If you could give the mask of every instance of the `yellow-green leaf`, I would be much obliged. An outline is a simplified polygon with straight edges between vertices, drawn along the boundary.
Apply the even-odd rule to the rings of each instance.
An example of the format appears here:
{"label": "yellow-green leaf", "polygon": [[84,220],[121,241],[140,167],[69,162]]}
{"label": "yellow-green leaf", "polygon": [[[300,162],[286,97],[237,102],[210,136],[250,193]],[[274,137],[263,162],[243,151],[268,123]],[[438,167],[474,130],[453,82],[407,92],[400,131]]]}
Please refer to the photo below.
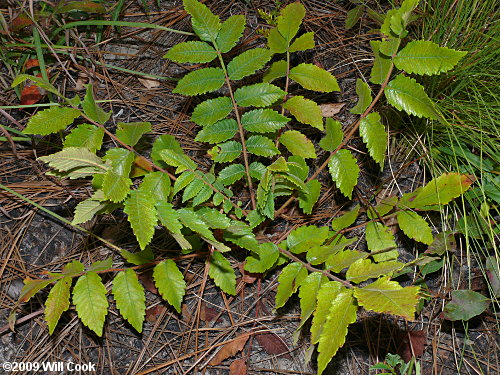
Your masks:
{"label": "yellow-green leaf", "polygon": [[98,173],[102,174],[108,170],[108,166],[106,166],[100,158],[86,148],[68,147],[54,154],[42,157],[38,159],[49,164],[49,166],[62,172],[71,172],[70,178],[78,178],[91,175]]}
{"label": "yellow-green leaf", "polygon": [[342,126],[340,122],[335,120],[332,118],[326,118],[326,135],[321,139],[319,143],[320,147],[327,151],[334,151],[342,142],[344,134],[343,135]]}
{"label": "yellow-green leaf", "polygon": [[361,252],[354,250],[343,250],[345,251],[340,251],[332,255],[326,260],[325,264],[326,268],[336,273],[337,273],[348,267],[360,259],[366,258],[368,254],[363,252]]}
{"label": "yellow-green leaf", "polygon": [[179,43],[172,47],[163,57],[174,61],[180,63],[207,63],[211,61],[217,57],[217,53],[214,48],[207,43],[199,41],[189,41],[180,43]]}
{"label": "yellow-green leaf", "polygon": [[260,133],[267,133],[274,132],[282,128],[290,119],[271,109],[257,109],[244,113],[241,119],[242,124],[245,129],[251,132]]}
{"label": "yellow-green leaf", "polygon": [[71,277],[66,276],[62,278],[54,285],[50,291],[47,299],[45,305],[45,319],[47,322],[49,333],[52,334],[60,318],[61,314],[69,308],[70,289],[72,281]]}
{"label": "yellow-green leaf", "polygon": [[270,67],[264,75],[263,78],[263,82],[265,82],[269,83],[278,78],[285,77],[287,73],[288,65],[286,61],[284,60],[278,60],[280,61],[273,62]]}
{"label": "yellow-green leaf", "polygon": [[292,294],[296,292],[302,281],[307,277],[308,273],[306,268],[299,263],[291,263],[285,267],[278,278],[278,282],[279,282],[276,296],[275,305],[276,310],[281,307],[285,304]]}
{"label": "yellow-green leaf", "polygon": [[[368,249],[372,252],[393,248],[396,248],[397,246],[394,240],[394,236],[389,228],[381,223],[377,222],[369,222],[366,227],[366,238]],[[384,261],[398,258],[399,254],[397,250],[391,250],[383,253],[373,255],[374,261]]]}
{"label": "yellow-green leaf", "polygon": [[321,109],[317,103],[312,100],[306,99],[302,96],[294,96],[286,101],[283,105],[284,108],[290,111],[290,112],[299,122],[310,125],[320,130],[323,130],[323,118]]}
{"label": "yellow-green leaf", "polygon": [[81,115],[81,112],[77,109],[65,107],[59,107],[55,106],[48,109],[43,110],[32,116],[28,121],[28,125],[23,131],[23,133],[28,134],[46,135],[60,131],[65,129],[68,125],[72,124],[74,120]]}
{"label": "yellow-green leaf", "polygon": [[193,111],[192,115],[191,120],[201,126],[211,125],[224,118],[233,110],[233,105],[231,99],[228,97],[220,97],[218,98],[206,100],[197,105]]}
{"label": "yellow-green leaf", "polygon": [[94,121],[100,123],[98,124],[103,124],[109,119],[111,115],[111,110],[110,112],[106,112],[96,104],[93,95],[93,84],[87,84],[86,94],[82,103],[82,107],[84,112],[88,117]]}
{"label": "yellow-green leaf", "polygon": [[131,191],[124,203],[124,211],[128,216],[128,220],[130,224],[142,250],[149,244],[153,237],[157,220],[155,207],[155,203],[151,192],[140,189]]}
{"label": "yellow-green leaf", "polygon": [[185,294],[186,286],[183,275],[178,268],[175,262],[171,259],[166,260],[161,262],[154,267],[153,272],[153,277],[155,284],[163,298],[179,312],[181,311],[181,304]]}
{"label": "yellow-green leaf", "polygon": [[347,212],[340,216],[333,219],[332,218],[331,224],[332,230],[337,232],[348,227],[354,223],[358,215],[360,207],[361,206],[357,205],[356,206]]}
{"label": "yellow-green leaf", "polygon": [[88,149],[92,152],[95,152],[101,148],[104,134],[104,130],[94,125],[88,124],[80,124],[69,133],[66,137],[64,141],[64,148],[73,147],[83,147]]}
{"label": "yellow-green leaf", "polygon": [[77,313],[83,324],[93,331],[99,336],[102,336],[102,332],[105,319],[107,313],[108,303],[106,296],[106,289],[102,283],[101,278],[95,272],[90,272],[78,278],[73,290],[73,302],[76,308]]}
{"label": "yellow-green leaf", "polygon": [[362,288],[358,288],[354,289],[354,294],[358,301],[358,304],[369,310],[377,312],[403,316],[405,318],[409,320],[413,320],[416,309],[416,305],[419,299],[419,287],[415,286],[405,287],[401,287],[396,281],[390,281],[388,277],[382,277],[376,281]]}
{"label": "yellow-green leaf", "polygon": [[371,278],[376,278],[382,275],[389,275],[396,271],[402,269],[405,264],[397,261],[390,261],[378,263],[374,263],[369,259],[359,259],[352,264],[347,271],[346,278],[350,281],[354,283],[359,283],[363,281],[367,280]]}
{"label": "yellow-green leaf", "polygon": [[239,80],[245,77],[255,73],[257,70],[262,69],[265,65],[271,58],[273,54],[269,49],[259,48],[253,48],[242,53],[234,58],[227,66],[227,70],[229,79],[234,80]]}
{"label": "yellow-green leaf", "polygon": [[340,190],[346,197],[351,198],[353,189],[356,185],[360,170],[356,160],[348,150],[342,149],[332,156],[328,164],[330,173],[334,182]]}
{"label": "yellow-green leaf", "polygon": [[328,235],[328,227],[326,226],[319,227],[312,225],[308,226],[302,226],[293,230],[287,237],[286,242],[288,251],[293,253],[298,254],[309,251],[312,247],[320,245],[327,239]]}
{"label": "yellow-green leaf", "polygon": [[314,272],[310,274],[301,282],[299,291],[300,305],[301,310],[300,317],[301,315],[301,320],[297,328],[298,331],[309,318],[313,313],[316,308],[316,303],[318,291],[320,290],[322,284],[328,281],[327,277],[320,272]]}
{"label": "yellow-green leaf", "polygon": [[223,291],[228,294],[232,295],[236,295],[236,277],[233,269],[229,261],[219,252],[215,250],[209,259],[209,276],[213,279],[215,284]]}
{"label": "yellow-green leaf", "polygon": [[279,137],[279,142],[285,146],[293,155],[297,155],[306,158],[316,158],[316,155],[313,143],[303,134],[295,130],[289,130],[282,134],[280,138]]}
{"label": "yellow-green leaf", "polygon": [[427,222],[421,216],[416,213],[412,211],[400,210],[402,211],[398,211],[397,216],[398,224],[401,230],[409,237],[417,241],[424,243],[428,245],[432,244],[433,240],[432,230]]}
{"label": "yellow-green leaf", "polygon": [[274,85],[267,83],[259,83],[254,85],[244,86],[236,90],[234,95],[235,99],[240,106],[245,107],[251,106],[258,107],[266,107],[271,105],[277,101],[278,99],[283,98],[286,92],[282,90],[278,87]]}
{"label": "yellow-green leaf", "polygon": [[314,35],[314,32],[307,32],[296,39],[292,44],[289,49],[290,54],[291,53],[299,51],[305,51],[309,49],[311,49],[315,47]]}
{"label": "yellow-green leaf", "polygon": [[171,92],[191,96],[200,95],[209,92],[215,91],[221,88],[225,81],[224,71],[220,68],[209,68],[204,68],[193,71],[187,74],[178,82],[176,88]]}
{"label": "yellow-green leaf", "polygon": [[313,64],[302,63],[290,70],[290,78],[299,83],[304,88],[315,91],[324,92],[340,91],[336,78],[332,74],[321,68]]}
{"label": "yellow-green leaf", "polygon": [[184,9],[192,16],[192,25],[195,32],[203,41],[215,41],[221,28],[220,20],[218,16],[214,15],[207,6],[196,0],[183,0]]}
{"label": "yellow-green leaf", "polygon": [[229,52],[236,44],[242,35],[245,27],[245,17],[242,15],[233,15],[226,20],[222,25],[220,30],[217,36],[216,42],[217,46],[223,54],[224,53]]}
{"label": "yellow-green leaf", "polygon": [[278,248],[275,244],[271,242],[259,244],[257,253],[253,253],[248,257],[246,259],[246,263],[244,269],[249,272],[254,273],[262,273],[266,271],[272,267],[276,262],[280,254]]}
{"label": "yellow-green leaf", "polygon": [[139,333],[142,332],[142,327],[144,320],[146,307],[145,304],[145,294],[143,286],[139,282],[138,278],[134,270],[130,269],[126,269],[125,271],[121,271],[114,277],[112,291],[117,307],[121,314]]}
{"label": "yellow-green leaf", "polygon": [[359,130],[360,134],[367,146],[369,152],[373,159],[383,168],[386,150],[387,148],[387,134],[384,125],[380,122],[381,116],[376,112],[372,112],[362,119],[361,120]]}
{"label": "yellow-green leaf", "polygon": [[392,64],[391,58],[384,55],[380,53],[380,47],[383,41],[375,41],[371,40],[370,43],[375,57],[373,65],[370,76],[370,82],[381,85],[386,79],[389,72],[391,68]]}
{"label": "yellow-green leaf", "polygon": [[319,342],[321,336],[323,332],[325,323],[331,306],[332,306],[332,302],[341,290],[342,284],[336,281],[329,281],[322,284],[317,294],[317,306],[314,312],[311,328],[311,342],[313,345]]}
{"label": "yellow-green leaf", "polygon": [[362,114],[368,107],[372,101],[371,90],[369,86],[366,82],[359,78],[356,81],[356,92],[358,96],[358,101],[356,106],[349,111],[354,114]]}
{"label": "yellow-green leaf", "polygon": [[305,184],[306,188],[305,190],[300,190],[298,196],[299,206],[305,214],[311,214],[314,206],[318,200],[320,195],[321,184],[318,180],[314,179],[309,181]]}
{"label": "yellow-green leaf", "polygon": [[136,122],[128,123],[118,122],[117,126],[116,135],[121,141],[130,146],[135,146],[144,134],[148,133],[152,130],[150,122]]}
{"label": "yellow-green leaf", "polygon": [[277,29],[287,42],[289,44],[292,39],[297,33],[305,15],[305,8],[300,2],[296,2],[288,5],[281,10],[280,14],[277,19]]}

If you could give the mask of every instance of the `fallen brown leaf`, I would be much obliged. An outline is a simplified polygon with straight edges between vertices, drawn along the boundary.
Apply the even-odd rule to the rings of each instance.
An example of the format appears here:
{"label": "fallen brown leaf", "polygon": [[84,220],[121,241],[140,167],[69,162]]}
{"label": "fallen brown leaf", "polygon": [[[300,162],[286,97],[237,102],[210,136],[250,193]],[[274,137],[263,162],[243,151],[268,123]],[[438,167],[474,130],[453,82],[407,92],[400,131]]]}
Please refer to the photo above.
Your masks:
{"label": "fallen brown leaf", "polygon": [[238,359],[233,361],[229,367],[230,371],[229,375],[246,375],[247,373],[247,364],[245,360],[243,359]]}
{"label": "fallen brown leaf", "polygon": [[145,87],[149,89],[154,88],[160,86],[160,82],[157,80],[149,78],[138,78],[138,81]]}
{"label": "fallen brown leaf", "polygon": [[202,303],[200,311],[200,319],[205,322],[210,322],[217,318],[218,314],[219,316],[219,311],[209,307]]}
{"label": "fallen brown leaf", "polygon": [[401,332],[400,343],[401,343],[398,349],[398,354],[400,354],[402,358],[405,362],[409,362],[414,354],[416,358],[417,357],[421,356],[424,352],[426,341],[426,335],[424,330],[419,330],[415,331]]}
{"label": "fallen brown leaf", "polygon": [[216,355],[208,364],[214,366],[219,364],[224,360],[233,356],[237,353],[243,349],[250,335],[246,333],[241,335],[235,339],[229,342],[222,347]]}
{"label": "fallen brown leaf", "polygon": [[330,103],[326,104],[321,104],[320,107],[323,117],[331,117],[334,115],[339,113],[341,109],[345,106],[345,103]]}
{"label": "fallen brown leaf", "polygon": [[145,288],[149,291],[154,294],[159,294],[157,289],[154,283],[153,276],[152,278],[153,271],[151,270],[146,272],[139,274],[139,278]]}
{"label": "fallen brown leaf", "polygon": [[147,321],[152,323],[156,322],[159,316],[165,308],[165,306],[161,305],[157,305],[146,310],[146,317],[145,317]]}
{"label": "fallen brown leaf", "polygon": [[280,337],[273,333],[265,333],[256,336],[256,339],[260,346],[269,354],[278,355],[282,355],[287,358],[292,359],[289,353],[289,349],[284,341]]}

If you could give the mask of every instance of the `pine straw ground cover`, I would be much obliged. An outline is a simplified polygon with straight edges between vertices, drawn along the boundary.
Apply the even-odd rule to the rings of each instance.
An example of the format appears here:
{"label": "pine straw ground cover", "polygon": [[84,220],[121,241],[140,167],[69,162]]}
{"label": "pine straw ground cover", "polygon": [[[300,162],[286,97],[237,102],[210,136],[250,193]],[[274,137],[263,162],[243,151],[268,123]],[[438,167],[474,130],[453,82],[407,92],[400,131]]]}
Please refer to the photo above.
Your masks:
{"label": "pine straw ground cover", "polygon": [[[256,374],[315,374],[315,363],[306,361],[307,340],[301,337],[295,345],[292,337],[299,320],[297,299],[278,312],[273,311],[278,271],[263,278],[243,272],[244,254],[232,253],[231,262],[238,276],[236,297],[225,296],[207,277],[202,252],[185,255],[180,265],[188,286],[180,315],[160,299],[149,272],[140,274],[147,291],[147,318],[142,335],[133,330],[111,306],[102,337],[98,337],[81,324],[72,308],[64,314],[54,334],[49,336],[42,314],[46,294],[41,293],[19,308],[15,333],[8,330],[7,317],[16,303],[24,278],[36,278],[48,271],[59,271],[62,265],[76,259],[87,264],[112,256],[118,269],[124,260],[101,242],[56,220],[48,213],[3,190],[0,194],[0,361],[96,363],[99,374],[173,373],[237,373],[243,369]],[[198,130],[195,124],[187,120],[197,100],[171,94],[175,83],[157,78],[150,78],[113,69],[109,65],[163,77],[178,77],[182,68],[162,58],[168,48],[189,37],[158,30],[123,27],[119,36],[110,28],[103,29],[99,44],[88,33],[70,34],[76,49],[73,56],[59,52],[49,67],[51,74],[60,73],[57,83],[61,92],[81,95],[84,83],[93,83],[98,89],[98,99],[107,100],[103,107],[113,112],[113,121],[151,121],[154,136],[171,133],[200,165],[207,165],[206,146],[193,141]],[[384,360],[386,353],[397,353],[407,359],[416,354],[422,366],[422,374],[499,374],[498,350],[499,340],[495,313],[488,311],[466,325],[444,321],[440,315],[450,290],[468,287],[470,273],[473,290],[487,292],[478,266],[467,262],[466,245],[458,238],[455,251],[442,273],[426,276],[432,297],[412,323],[365,312],[351,328],[346,343],[327,370],[330,374],[367,374],[369,366]],[[368,31],[377,26],[366,16],[350,31],[345,30],[344,23],[350,3],[302,0],[307,10],[303,29],[316,32],[316,49],[295,55],[297,61],[317,64],[332,72],[339,80],[340,93],[319,95],[315,100],[333,110],[333,116],[345,126],[355,120],[348,110],[356,103],[355,78],[369,72],[372,62],[368,41],[376,36]],[[90,188],[84,180],[58,180],[44,174],[45,166],[34,160],[53,151],[61,141],[56,136],[28,142],[2,143],[0,147],[0,179],[2,184],[39,205],[68,219],[76,203],[88,197]],[[411,147],[398,141],[405,127],[391,126],[388,157],[383,172],[374,167],[360,141],[354,138],[349,146],[357,155],[363,170],[354,195],[361,203],[376,190],[382,196],[411,191],[429,178],[419,164],[422,142],[417,138]],[[305,217],[292,208],[284,213],[288,227],[278,220],[271,235],[277,240],[297,226],[305,224],[327,224],[335,215],[348,210],[332,185],[311,215]],[[147,15],[137,2],[124,2],[124,20],[155,24],[190,31],[187,16],[178,2],[161,2],[161,11],[152,5]],[[256,9],[272,12],[276,4],[264,1],[248,4],[238,1],[209,2],[210,9],[224,19],[233,14],[246,14],[249,31],[246,42],[255,46],[264,42],[257,30],[264,24]],[[123,248],[133,250],[137,244],[123,215],[115,214],[102,217],[86,224],[86,229]],[[2,125],[21,130],[35,110],[2,109]],[[2,106],[19,105],[19,100],[9,88],[12,77],[8,64],[4,61],[1,84],[6,95],[0,99]],[[168,252],[177,245],[168,236],[157,236],[152,247],[156,253]],[[397,239],[401,256],[409,261],[417,249],[401,236]],[[8,7],[2,11],[7,22],[20,10]],[[250,330],[261,334],[246,336]],[[243,191],[241,201],[249,201]],[[354,230],[362,236],[363,228]]]}

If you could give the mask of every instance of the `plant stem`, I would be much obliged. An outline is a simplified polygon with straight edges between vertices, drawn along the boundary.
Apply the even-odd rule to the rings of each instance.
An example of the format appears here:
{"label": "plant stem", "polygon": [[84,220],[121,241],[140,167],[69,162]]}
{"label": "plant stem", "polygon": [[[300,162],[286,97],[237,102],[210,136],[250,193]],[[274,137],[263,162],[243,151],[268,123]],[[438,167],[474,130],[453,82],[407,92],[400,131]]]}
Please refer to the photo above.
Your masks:
{"label": "plant stem", "polygon": [[222,55],[218,48],[217,49],[218,57],[222,68],[224,72],[226,84],[228,88],[233,106],[233,108],[238,126],[239,133],[241,142],[245,168],[252,207],[255,211],[256,207],[256,203],[250,171],[249,167],[248,154],[245,140],[244,129],[242,125],[237,103],[236,103],[227,70],[223,60]]}

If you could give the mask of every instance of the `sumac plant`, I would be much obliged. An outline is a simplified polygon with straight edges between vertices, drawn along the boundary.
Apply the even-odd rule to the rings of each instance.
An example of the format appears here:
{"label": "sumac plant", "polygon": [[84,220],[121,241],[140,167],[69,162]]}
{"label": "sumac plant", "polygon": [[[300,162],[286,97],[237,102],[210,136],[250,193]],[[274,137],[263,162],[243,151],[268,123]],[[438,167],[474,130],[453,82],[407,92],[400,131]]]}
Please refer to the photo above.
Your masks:
{"label": "sumac plant", "polygon": [[[410,267],[430,260],[422,256],[409,263],[400,261],[393,233],[386,224],[390,218],[408,238],[431,246],[435,236],[420,212],[439,209],[466,191],[473,182],[468,176],[451,173],[442,175],[410,193],[386,198],[374,205],[351,205],[352,209],[323,226],[307,225],[296,227],[279,243],[258,240],[255,233],[266,234],[266,224],[273,220],[287,220],[282,215],[286,206],[297,205],[304,216],[311,214],[323,192],[333,184],[350,201],[359,173],[358,162],[346,145],[357,131],[374,161],[382,168],[386,155],[387,133],[379,113],[372,111],[383,95],[390,105],[411,115],[436,119],[441,116],[420,83],[410,76],[438,74],[450,70],[465,53],[420,40],[403,43],[410,16],[418,1],[408,0],[386,14],[380,29],[381,40],[372,42],[374,62],[369,83],[359,79],[355,85],[359,100],[351,112],[360,116],[344,129],[334,118],[323,118],[321,109],[311,97],[316,93],[339,91],[337,80],[330,72],[308,63],[292,64],[291,53],[315,48],[314,32],[300,32],[305,9],[299,2],[284,7],[276,19],[276,25],[266,33],[267,44],[246,50],[235,56],[229,54],[239,42],[245,28],[245,16],[235,14],[223,22],[204,5],[195,0],[183,0],[198,39],[176,44],[164,57],[179,64],[198,64],[179,80],[173,92],[180,95],[201,96],[191,115],[191,121],[199,126],[195,141],[206,143],[209,160],[201,167],[185,152],[173,135],[159,135],[150,149],[139,152],[133,148],[152,129],[149,122],[119,123],[113,134],[105,125],[111,115],[95,104],[90,84],[84,98],[65,99],[55,87],[39,78],[25,75],[16,78],[14,86],[29,78],[61,99],[61,105],[39,112],[30,119],[24,133],[43,135],[62,131],[81,116],[88,122],[74,126],[65,137],[62,151],[38,158],[52,168],[51,174],[60,178],[92,178],[93,195],[76,206],[72,224],[77,225],[101,214],[123,208],[141,250],[133,253],[120,249],[125,262],[133,265],[116,271],[110,259],[85,266],[77,261],[66,264],[59,273],[48,273],[46,279],[26,279],[20,302],[25,302],[44,287],[51,287],[45,306],[45,318],[52,334],[62,313],[69,308],[71,300],[82,322],[100,336],[108,310],[108,292],[113,296],[120,314],[141,333],[145,314],[145,294],[136,272],[152,266],[154,281],[161,295],[175,310],[180,311],[186,285],[175,258],[157,259],[149,246],[157,230],[168,231],[179,245],[179,255],[192,251],[191,237],[194,233],[208,245],[206,264],[209,276],[223,293],[235,295],[236,274],[227,257],[235,246],[249,252],[244,268],[251,273],[264,273],[282,266],[274,307],[279,310],[296,291],[300,299],[301,319],[298,330],[310,319],[311,350],[317,349],[318,370],[320,374],[344,342],[350,324],[355,322],[359,308],[413,319],[420,291],[418,286],[402,286],[391,277]],[[353,249],[351,245],[359,240],[345,235],[354,223],[364,223],[367,252]],[[101,279],[103,272],[112,276],[112,287],[106,288]],[[111,138],[116,146],[101,150],[104,136]],[[289,88],[302,87],[301,95],[295,95]],[[310,167],[319,158],[323,163],[313,171]],[[324,171],[331,176],[329,180],[316,178]],[[321,140],[313,143],[303,130]]]}

